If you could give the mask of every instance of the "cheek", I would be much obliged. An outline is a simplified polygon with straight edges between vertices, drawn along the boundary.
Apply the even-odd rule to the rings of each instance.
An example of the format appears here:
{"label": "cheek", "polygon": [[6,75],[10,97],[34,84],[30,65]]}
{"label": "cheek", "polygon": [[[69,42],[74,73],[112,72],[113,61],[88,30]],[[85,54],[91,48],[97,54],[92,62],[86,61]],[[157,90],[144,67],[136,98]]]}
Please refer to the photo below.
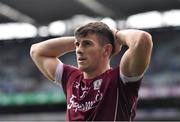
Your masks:
{"label": "cheek", "polygon": [[92,62],[97,62],[100,58],[101,60],[101,56],[102,56],[100,51],[96,50],[93,51],[92,50],[89,54],[89,57]]}

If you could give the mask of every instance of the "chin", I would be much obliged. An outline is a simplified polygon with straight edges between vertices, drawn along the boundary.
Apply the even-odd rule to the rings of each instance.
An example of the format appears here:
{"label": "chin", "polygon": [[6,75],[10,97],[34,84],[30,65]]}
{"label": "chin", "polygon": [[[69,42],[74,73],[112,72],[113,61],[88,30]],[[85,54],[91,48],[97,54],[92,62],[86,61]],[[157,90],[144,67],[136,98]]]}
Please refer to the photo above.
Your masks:
{"label": "chin", "polygon": [[84,67],[80,66],[78,66],[78,68],[80,71],[84,71],[86,69]]}
{"label": "chin", "polygon": [[89,69],[86,67],[82,66],[78,66],[78,69],[83,72],[85,72]]}

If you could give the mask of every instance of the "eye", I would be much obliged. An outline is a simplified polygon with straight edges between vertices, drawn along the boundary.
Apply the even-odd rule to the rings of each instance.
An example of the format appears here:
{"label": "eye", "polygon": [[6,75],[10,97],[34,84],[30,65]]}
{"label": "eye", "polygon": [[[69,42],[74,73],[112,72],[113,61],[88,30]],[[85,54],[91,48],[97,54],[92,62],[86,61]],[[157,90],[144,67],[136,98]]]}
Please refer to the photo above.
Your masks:
{"label": "eye", "polygon": [[84,41],[83,44],[83,46],[87,47],[92,45],[92,42],[88,41]]}
{"label": "eye", "polygon": [[76,47],[77,47],[81,44],[77,41],[74,43]]}

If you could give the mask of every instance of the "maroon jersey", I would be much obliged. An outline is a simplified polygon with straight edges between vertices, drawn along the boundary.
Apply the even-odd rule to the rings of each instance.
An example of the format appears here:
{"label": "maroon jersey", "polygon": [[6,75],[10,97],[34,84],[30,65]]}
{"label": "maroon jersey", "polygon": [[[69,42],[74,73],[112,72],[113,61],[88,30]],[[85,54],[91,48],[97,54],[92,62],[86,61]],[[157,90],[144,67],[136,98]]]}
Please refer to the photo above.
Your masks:
{"label": "maroon jersey", "polygon": [[112,120],[110,121],[116,120],[114,121],[121,120],[133,120],[135,116],[135,112],[137,101],[138,96],[138,92],[142,77],[140,80],[136,82],[130,82],[124,83],[121,77],[120,78],[119,67],[112,69],[108,70],[102,74],[92,79],[84,79],[83,74],[83,73],[76,68],[72,66],[63,64],[59,64],[57,69],[56,72],[56,81],[57,83],[61,83],[63,89],[66,96],[67,106],[66,120],[69,121],[77,120],[88,121],[107,120],[105,121]]}

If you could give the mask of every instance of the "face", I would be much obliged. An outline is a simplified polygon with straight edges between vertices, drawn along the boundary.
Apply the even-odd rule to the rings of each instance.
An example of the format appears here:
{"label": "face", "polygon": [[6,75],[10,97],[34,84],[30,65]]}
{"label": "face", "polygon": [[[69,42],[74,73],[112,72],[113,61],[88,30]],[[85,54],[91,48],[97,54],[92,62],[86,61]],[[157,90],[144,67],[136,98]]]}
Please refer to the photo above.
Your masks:
{"label": "face", "polygon": [[93,35],[89,35],[86,37],[81,38],[77,38],[75,42],[76,49],[76,53],[78,68],[82,71],[87,72],[91,72],[97,69],[101,63],[104,59],[103,60],[103,55],[104,51],[103,46],[102,46],[99,44],[97,36],[94,33]]}

